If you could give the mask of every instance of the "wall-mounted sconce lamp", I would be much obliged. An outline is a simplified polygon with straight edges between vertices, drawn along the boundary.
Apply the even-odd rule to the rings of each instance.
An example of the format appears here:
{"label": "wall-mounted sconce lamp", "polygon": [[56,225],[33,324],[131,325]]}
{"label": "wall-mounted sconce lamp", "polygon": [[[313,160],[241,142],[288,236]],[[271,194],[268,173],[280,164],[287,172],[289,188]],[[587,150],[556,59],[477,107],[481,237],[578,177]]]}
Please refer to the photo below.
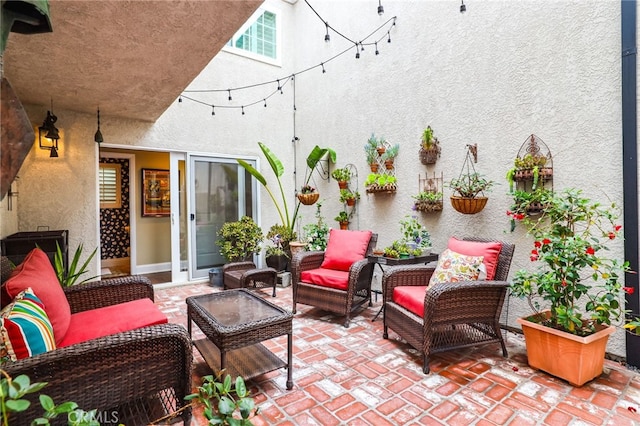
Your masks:
{"label": "wall-mounted sconce lamp", "polygon": [[52,111],[47,111],[47,115],[42,125],[38,128],[39,148],[46,150],[50,150],[50,158],[58,157],[58,143],[60,138],[58,130],[55,125],[57,118],[53,113],[53,104],[51,110]]}
{"label": "wall-mounted sconce lamp", "polygon": [[97,130],[94,136],[94,141],[99,144],[103,142],[103,138],[102,134],[100,130],[100,112],[98,107],[97,112]]}

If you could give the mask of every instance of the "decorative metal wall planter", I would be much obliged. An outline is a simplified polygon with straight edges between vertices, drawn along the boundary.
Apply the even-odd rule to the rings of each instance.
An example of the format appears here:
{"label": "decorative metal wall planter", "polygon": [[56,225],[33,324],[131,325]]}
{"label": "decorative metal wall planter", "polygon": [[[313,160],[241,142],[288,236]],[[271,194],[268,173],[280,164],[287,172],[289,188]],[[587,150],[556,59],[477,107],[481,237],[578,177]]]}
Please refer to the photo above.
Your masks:
{"label": "decorative metal wall planter", "polygon": [[443,209],[443,194],[442,190],[443,186],[443,175],[437,178],[434,171],[432,178],[428,177],[422,178],[419,174],[419,193],[411,198],[414,198],[414,210],[428,213],[442,211]]}
{"label": "decorative metal wall planter", "polygon": [[435,164],[440,155],[441,149],[438,139],[434,136],[433,131],[429,125],[423,132],[421,139],[420,145],[419,156],[421,163],[426,165]]}
{"label": "decorative metal wall planter", "polygon": [[488,198],[483,193],[490,190],[495,182],[488,180],[476,172],[473,163],[477,161],[477,145],[467,145],[467,153],[459,177],[450,181],[448,186],[454,191],[454,195],[450,196],[451,203],[455,210],[464,214],[475,214],[483,210],[487,202]]}

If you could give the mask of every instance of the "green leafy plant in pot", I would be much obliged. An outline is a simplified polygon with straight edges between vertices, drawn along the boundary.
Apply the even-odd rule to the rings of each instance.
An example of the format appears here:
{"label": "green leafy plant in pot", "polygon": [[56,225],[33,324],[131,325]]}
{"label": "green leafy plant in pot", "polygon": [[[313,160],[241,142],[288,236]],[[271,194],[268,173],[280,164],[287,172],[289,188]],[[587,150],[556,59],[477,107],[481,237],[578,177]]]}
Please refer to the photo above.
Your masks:
{"label": "green leafy plant in pot", "polygon": [[[511,284],[511,291],[513,295],[526,299],[535,313],[531,316],[517,321],[523,326],[530,365],[579,385],[601,374],[607,337],[615,329],[605,326],[625,321],[624,294],[634,290],[623,286],[622,277],[629,268],[628,262],[608,257],[608,244],[618,237],[622,227],[616,222],[618,215],[615,204],[604,206],[587,198],[578,189],[567,189],[559,193],[551,194],[545,199],[546,203],[540,216],[536,220],[526,216],[520,219],[526,226],[534,241],[530,255],[531,261],[543,264],[537,271],[521,270],[516,273]],[[530,345],[527,335],[533,324],[568,335],[576,337],[575,341],[589,344],[597,333],[603,334],[604,342],[600,342],[601,353],[595,355],[597,361],[591,370],[570,375],[570,367],[585,364],[573,359],[559,371],[552,371],[548,361],[558,357],[568,360],[570,351],[565,347],[556,357],[552,348],[541,348],[541,344]],[[624,327],[633,332],[640,333],[640,320],[627,321]],[[541,327],[532,327],[539,331]]]}
{"label": "green leafy plant in pot", "polygon": [[229,262],[236,262],[250,260],[253,254],[260,250],[260,245],[264,238],[261,228],[255,222],[251,217],[243,216],[239,221],[233,222],[226,222],[218,232],[219,239],[216,242],[220,248],[221,255]]}
{"label": "green leafy plant in pot", "polygon": [[[265,189],[274,203],[283,226],[287,228],[289,234],[295,239],[295,227],[301,202],[297,200],[292,216],[290,213],[288,202],[281,180],[284,173],[284,166],[278,157],[262,142],[257,142],[271,168],[277,180],[281,201],[281,205],[268,184],[263,174],[245,160],[239,159],[235,160],[255,178]],[[336,158],[336,154],[334,150],[329,148],[321,148],[316,145],[309,154],[306,160],[307,166],[313,171],[318,163],[327,156],[329,161],[335,163]],[[312,173],[309,173],[305,181],[303,186],[308,186]]]}

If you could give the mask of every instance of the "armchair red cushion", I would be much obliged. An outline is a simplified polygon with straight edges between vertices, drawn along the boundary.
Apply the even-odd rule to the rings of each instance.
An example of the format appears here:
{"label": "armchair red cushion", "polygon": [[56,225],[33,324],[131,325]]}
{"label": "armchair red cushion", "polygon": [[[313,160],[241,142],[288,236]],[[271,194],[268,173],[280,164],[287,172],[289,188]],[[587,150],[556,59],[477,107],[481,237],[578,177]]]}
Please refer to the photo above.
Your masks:
{"label": "armchair red cushion", "polygon": [[12,299],[24,290],[30,287],[43,304],[53,328],[55,339],[57,345],[61,342],[69,327],[71,316],[71,312],[69,304],[48,257],[42,249],[34,248],[13,272],[5,284],[6,291]]}
{"label": "armchair red cushion", "polygon": [[348,272],[351,265],[357,261],[363,259],[366,253],[368,245],[372,235],[372,231],[363,231],[347,230],[331,229],[326,250],[321,268],[331,269],[335,270]]}
{"label": "armchair red cushion", "polygon": [[486,268],[486,280],[493,280],[496,272],[499,256],[502,248],[502,244],[500,241],[492,242],[480,242],[459,240],[454,237],[450,237],[448,244],[448,248],[458,253],[470,256],[483,256],[484,258],[483,262]]}
{"label": "armchair red cushion", "polygon": [[344,271],[340,271],[332,269],[322,268],[310,270],[301,272],[301,281],[307,283],[343,290],[347,291],[348,285],[349,273]]}
{"label": "armchair red cushion", "polygon": [[425,297],[427,289],[427,286],[398,286],[393,289],[393,295],[392,297],[394,302],[417,315],[422,318],[424,314],[424,309]]}

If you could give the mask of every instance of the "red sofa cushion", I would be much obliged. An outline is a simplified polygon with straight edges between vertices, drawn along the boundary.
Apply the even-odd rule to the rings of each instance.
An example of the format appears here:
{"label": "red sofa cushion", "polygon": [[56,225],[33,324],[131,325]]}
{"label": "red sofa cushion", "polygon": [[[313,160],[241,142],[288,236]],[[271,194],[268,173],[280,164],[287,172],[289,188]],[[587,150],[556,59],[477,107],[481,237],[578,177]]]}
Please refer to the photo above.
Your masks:
{"label": "red sofa cushion", "polygon": [[15,298],[18,294],[30,287],[42,302],[46,313],[53,327],[56,345],[60,344],[68,330],[71,318],[71,309],[51,263],[44,251],[35,247],[13,272],[5,284],[6,292],[11,298]]}
{"label": "red sofa cushion", "polygon": [[64,347],[101,337],[152,325],[167,323],[167,318],[154,304],[150,299],[146,298],[109,306],[92,310],[79,312],[72,315],[68,332],[58,347]]}
{"label": "red sofa cushion", "polygon": [[486,280],[493,280],[495,276],[499,256],[502,246],[502,242],[485,242],[467,241],[459,240],[454,237],[450,237],[448,244],[448,248],[458,253],[470,256],[483,256],[484,258],[483,262],[486,268]]}
{"label": "red sofa cushion", "polygon": [[427,286],[399,286],[394,288],[392,297],[394,302],[422,318],[424,314],[424,304]]}
{"label": "red sofa cushion", "polygon": [[331,229],[323,261],[321,268],[331,269],[348,272],[351,265],[357,261],[363,259],[366,253],[368,245],[372,235],[372,231],[361,231],[347,230]]}
{"label": "red sofa cushion", "polygon": [[348,288],[349,273],[344,271],[340,271],[332,269],[320,268],[304,271],[301,274],[301,282],[309,283],[321,286],[344,290]]}

